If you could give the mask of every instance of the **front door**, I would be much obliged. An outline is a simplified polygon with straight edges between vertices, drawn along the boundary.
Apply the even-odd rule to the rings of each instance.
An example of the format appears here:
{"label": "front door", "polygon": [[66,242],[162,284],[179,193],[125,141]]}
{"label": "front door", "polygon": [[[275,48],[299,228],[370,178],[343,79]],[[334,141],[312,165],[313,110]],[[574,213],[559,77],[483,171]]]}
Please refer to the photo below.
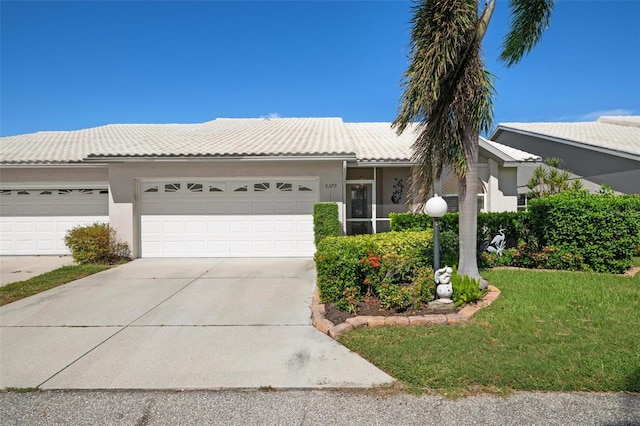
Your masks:
{"label": "front door", "polygon": [[347,205],[347,235],[374,233],[372,226],[373,208],[373,183],[349,183],[346,185]]}

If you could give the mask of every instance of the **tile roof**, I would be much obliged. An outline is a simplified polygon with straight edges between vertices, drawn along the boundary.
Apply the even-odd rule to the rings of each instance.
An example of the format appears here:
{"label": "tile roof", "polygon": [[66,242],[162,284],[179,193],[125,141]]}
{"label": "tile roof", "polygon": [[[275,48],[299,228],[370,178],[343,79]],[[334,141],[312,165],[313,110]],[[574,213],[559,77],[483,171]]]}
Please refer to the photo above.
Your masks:
{"label": "tile roof", "polygon": [[353,143],[358,161],[394,161],[409,162],[411,158],[411,146],[415,138],[415,134],[411,128],[407,128],[401,135],[397,135],[396,130],[391,128],[391,123],[385,122],[371,122],[367,123],[345,123],[348,133]]}
{"label": "tile roof", "polygon": [[516,131],[564,140],[582,145],[635,156],[640,156],[640,116],[604,116],[593,122],[572,122],[568,123],[556,122],[524,123],[500,123],[494,135],[501,131]]}
{"label": "tile roof", "polygon": [[535,161],[542,161],[542,158],[540,156],[523,151],[500,143],[482,138],[481,137],[481,142],[501,152],[502,153],[501,158],[506,161],[526,162]]}
{"label": "tile roof", "polygon": [[0,157],[2,163],[69,163],[80,162],[88,158],[119,157],[186,157],[275,156],[354,155],[343,121],[339,118],[287,118],[265,119],[232,119],[220,118],[209,122],[194,124],[115,124],[74,131],[43,132],[0,138]]}
{"label": "tile roof", "polygon": [[[208,122],[193,124],[115,124],[73,131],[41,132],[0,138],[0,164],[53,164],[80,163],[89,159],[97,161],[127,157],[139,158],[148,157],[153,158],[279,156],[335,156],[367,162],[411,162],[411,146],[415,138],[415,131],[410,127],[401,135],[397,135],[389,122],[357,123],[345,123],[339,118],[301,118],[241,119],[219,118]],[[491,141],[491,150],[506,161],[530,161],[532,155]],[[481,147],[486,149],[488,141],[481,139]]]}

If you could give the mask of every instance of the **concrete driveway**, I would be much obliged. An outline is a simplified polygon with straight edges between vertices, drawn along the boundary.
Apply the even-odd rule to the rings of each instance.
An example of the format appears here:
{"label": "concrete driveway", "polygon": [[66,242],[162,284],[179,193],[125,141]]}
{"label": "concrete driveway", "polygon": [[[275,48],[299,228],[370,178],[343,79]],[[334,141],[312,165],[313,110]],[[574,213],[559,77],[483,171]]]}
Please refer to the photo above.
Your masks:
{"label": "concrete driveway", "polygon": [[203,389],[271,387],[276,388],[313,388],[368,387],[392,382],[392,378],[317,330],[310,323],[310,307],[315,275],[313,262],[309,259],[206,259],[150,260],[142,259],[62,286],[0,308],[0,387],[55,389]]}

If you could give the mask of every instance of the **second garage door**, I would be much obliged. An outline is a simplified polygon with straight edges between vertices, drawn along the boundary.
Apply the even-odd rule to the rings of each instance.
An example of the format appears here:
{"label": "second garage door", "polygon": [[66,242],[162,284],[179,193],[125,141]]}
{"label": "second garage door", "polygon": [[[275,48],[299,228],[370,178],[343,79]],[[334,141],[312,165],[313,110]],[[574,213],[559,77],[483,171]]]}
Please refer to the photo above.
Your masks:
{"label": "second garage door", "polygon": [[248,180],[177,180],[141,183],[141,257],[311,257],[315,250],[313,239],[313,206],[318,200],[318,179],[283,179],[264,178]]}

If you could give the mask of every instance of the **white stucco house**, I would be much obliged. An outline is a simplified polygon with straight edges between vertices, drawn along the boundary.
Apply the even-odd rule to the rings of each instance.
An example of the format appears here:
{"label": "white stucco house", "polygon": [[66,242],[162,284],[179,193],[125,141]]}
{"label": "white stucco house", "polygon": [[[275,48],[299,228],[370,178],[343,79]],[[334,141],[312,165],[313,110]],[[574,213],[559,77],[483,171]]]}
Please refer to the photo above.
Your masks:
{"label": "white stucco house", "polygon": [[[521,123],[501,123],[489,138],[504,145],[536,154],[543,158],[557,157],[562,160],[564,168],[585,182],[588,189],[598,188],[603,183],[612,186],[615,191],[629,194],[640,193],[640,116],[603,116],[592,122],[543,122]],[[520,172],[521,176],[520,183],[526,183],[532,171],[532,167],[521,167]]]}
{"label": "white stucco house", "polygon": [[[108,222],[131,247],[133,257],[270,257],[311,256],[315,250],[313,242],[312,208],[315,202],[338,202],[344,233],[382,232],[389,229],[388,213],[406,211],[407,179],[410,173],[412,132],[397,136],[388,123],[346,123],[339,118],[218,119],[196,124],[115,124],[74,131],[41,132],[0,138],[0,255],[49,255],[67,253],[63,238],[70,227],[99,221]],[[515,211],[517,207],[517,170],[521,165],[540,161],[540,157],[481,138],[480,155],[479,208],[484,211]],[[446,175],[434,190],[448,198],[452,210],[456,209],[456,179]]]}

